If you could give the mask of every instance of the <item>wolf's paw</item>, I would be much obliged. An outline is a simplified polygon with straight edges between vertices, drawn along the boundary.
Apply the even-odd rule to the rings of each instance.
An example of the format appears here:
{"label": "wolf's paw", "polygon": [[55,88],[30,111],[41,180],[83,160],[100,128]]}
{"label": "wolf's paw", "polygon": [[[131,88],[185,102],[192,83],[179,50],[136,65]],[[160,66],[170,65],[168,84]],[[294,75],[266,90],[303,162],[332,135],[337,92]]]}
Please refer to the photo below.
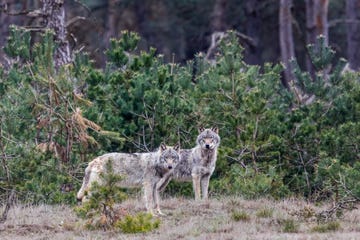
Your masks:
{"label": "wolf's paw", "polygon": [[166,214],[165,214],[159,209],[157,209],[157,212],[158,216],[166,216]]}

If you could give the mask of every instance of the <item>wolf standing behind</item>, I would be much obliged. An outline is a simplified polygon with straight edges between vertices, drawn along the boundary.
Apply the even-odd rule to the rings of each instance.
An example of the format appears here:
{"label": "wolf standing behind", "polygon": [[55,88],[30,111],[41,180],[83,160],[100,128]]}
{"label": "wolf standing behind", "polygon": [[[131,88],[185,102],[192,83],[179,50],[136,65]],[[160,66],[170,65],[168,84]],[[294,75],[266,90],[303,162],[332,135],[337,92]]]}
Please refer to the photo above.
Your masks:
{"label": "wolf standing behind", "polygon": [[184,149],[180,150],[180,161],[171,174],[168,178],[161,180],[165,182],[162,184],[161,191],[167,184],[172,178],[177,181],[193,181],[193,188],[195,196],[195,200],[199,200],[202,196],[203,200],[208,198],[208,190],[210,178],[214,171],[216,163],[218,147],[220,143],[220,137],[218,134],[218,128],[216,127],[214,128],[205,129],[203,128],[199,128],[199,134],[196,141],[196,147],[189,149]]}
{"label": "wolf standing behind", "polygon": [[162,143],[159,150],[155,152],[143,153],[135,153],[131,154],[125,153],[111,153],[105,154],[96,158],[88,164],[88,166],[85,170],[85,174],[82,186],[77,194],[77,199],[84,202],[86,198],[85,194],[86,192],[91,195],[90,189],[93,182],[98,182],[101,186],[101,181],[100,174],[106,170],[105,168],[107,161],[112,161],[114,174],[118,174],[123,177],[119,185],[126,188],[137,187],[142,186],[144,194],[145,202],[147,211],[154,215],[153,209],[156,209],[159,214],[162,214],[159,203],[160,199],[159,194],[159,188],[163,185],[159,183],[172,172],[178,163],[180,158],[179,151],[179,144],[173,147],[169,147]]}

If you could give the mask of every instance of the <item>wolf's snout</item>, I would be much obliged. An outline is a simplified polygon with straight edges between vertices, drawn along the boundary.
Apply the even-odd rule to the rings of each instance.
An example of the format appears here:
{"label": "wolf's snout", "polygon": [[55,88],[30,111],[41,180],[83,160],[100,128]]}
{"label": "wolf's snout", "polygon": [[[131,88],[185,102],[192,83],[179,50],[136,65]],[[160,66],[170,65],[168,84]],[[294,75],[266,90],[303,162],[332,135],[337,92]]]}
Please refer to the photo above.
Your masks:
{"label": "wolf's snout", "polygon": [[210,149],[210,145],[208,144],[205,145],[206,149]]}
{"label": "wolf's snout", "polygon": [[172,169],[173,167],[172,166],[168,166],[168,169]]}

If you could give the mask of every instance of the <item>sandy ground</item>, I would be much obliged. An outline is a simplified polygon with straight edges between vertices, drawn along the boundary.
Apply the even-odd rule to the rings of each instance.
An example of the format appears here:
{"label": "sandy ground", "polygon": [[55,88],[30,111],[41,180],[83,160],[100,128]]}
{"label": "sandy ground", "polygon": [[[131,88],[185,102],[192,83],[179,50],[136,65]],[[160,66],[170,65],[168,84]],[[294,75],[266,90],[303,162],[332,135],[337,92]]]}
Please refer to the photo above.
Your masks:
{"label": "sandy ground", "polygon": [[[337,230],[323,233],[315,232],[314,227],[318,225],[315,218],[310,215],[312,211],[318,212],[329,206],[316,206],[299,200],[291,199],[279,201],[273,201],[265,199],[255,200],[246,200],[234,197],[215,199],[198,202],[188,199],[176,198],[164,199],[162,203],[163,212],[168,215],[159,218],[161,222],[159,229],[145,234],[125,234],[114,231],[89,231],[83,229],[82,220],[78,218],[70,206],[51,206],[47,205],[37,206],[15,206],[10,210],[7,221],[0,225],[0,240],[50,239],[54,240],[97,239],[157,239],[161,240],[184,239],[224,240],[239,239],[289,239],[293,240],[318,239],[360,239],[360,210],[349,211],[340,219],[335,220],[341,225]],[[121,206],[133,212],[144,211],[143,204],[139,198],[125,201]],[[285,223],[290,221],[295,225],[289,233],[286,229]],[[234,212],[245,214],[245,219],[234,219]],[[269,214],[260,214],[264,212]]]}

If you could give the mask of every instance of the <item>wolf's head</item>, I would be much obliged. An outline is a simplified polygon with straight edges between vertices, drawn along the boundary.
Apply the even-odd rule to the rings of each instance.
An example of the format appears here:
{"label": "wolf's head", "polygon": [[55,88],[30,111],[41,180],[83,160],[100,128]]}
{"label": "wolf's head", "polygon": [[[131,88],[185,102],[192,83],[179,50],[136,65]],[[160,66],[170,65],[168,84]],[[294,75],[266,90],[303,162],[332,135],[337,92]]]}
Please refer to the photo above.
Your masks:
{"label": "wolf's head", "polygon": [[201,127],[200,129],[199,127],[199,134],[197,138],[196,143],[201,146],[202,149],[205,149],[212,150],[218,147],[220,143],[220,137],[218,134],[218,129],[217,127],[205,129]]}
{"label": "wolf's head", "polygon": [[173,147],[168,146],[163,143],[161,143],[159,151],[160,151],[159,164],[163,169],[171,170],[175,168],[179,162],[180,160],[180,148],[179,144],[177,144]]}

